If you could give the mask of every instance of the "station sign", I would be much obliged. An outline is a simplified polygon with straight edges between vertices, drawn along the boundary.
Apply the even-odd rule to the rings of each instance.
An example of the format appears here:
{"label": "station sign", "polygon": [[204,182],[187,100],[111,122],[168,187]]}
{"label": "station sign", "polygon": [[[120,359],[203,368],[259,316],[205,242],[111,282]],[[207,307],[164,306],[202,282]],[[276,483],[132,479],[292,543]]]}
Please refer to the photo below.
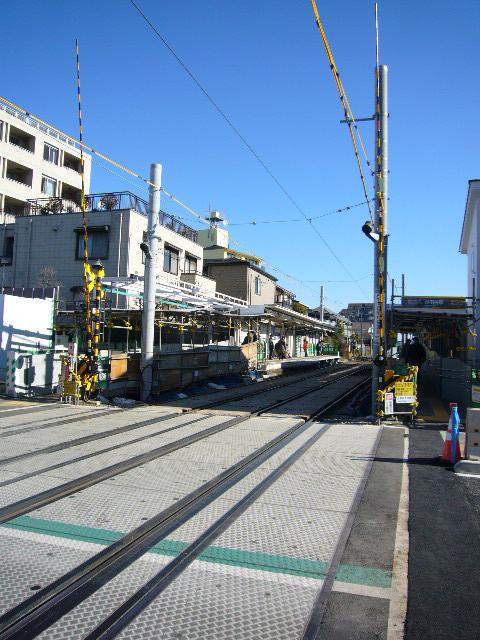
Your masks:
{"label": "station sign", "polygon": [[442,309],[450,310],[453,309],[466,309],[466,297],[444,297],[440,296],[436,297],[412,296],[402,296],[402,306],[409,308]]}
{"label": "station sign", "polygon": [[414,386],[413,382],[397,382],[394,387],[395,391],[395,396],[396,402],[400,404],[411,403],[415,402],[416,399],[414,391]]}

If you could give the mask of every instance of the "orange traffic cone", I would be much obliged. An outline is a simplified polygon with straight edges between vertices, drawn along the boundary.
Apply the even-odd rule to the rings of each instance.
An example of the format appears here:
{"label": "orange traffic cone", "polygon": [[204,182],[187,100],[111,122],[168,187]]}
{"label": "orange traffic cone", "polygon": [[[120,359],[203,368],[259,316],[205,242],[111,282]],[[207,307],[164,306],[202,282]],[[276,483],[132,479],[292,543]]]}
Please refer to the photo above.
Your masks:
{"label": "orange traffic cone", "polygon": [[[450,403],[450,415],[449,419],[448,428],[443,446],[441,457],[444,460],[450,462],[452,458],[452,452],[451,448],[452,442],[452,434],[453,414],[456,413],[458,417],[457,403]],[[457,462],[461,456],[459,439],[458,436],[455,440],[455,458]]]}

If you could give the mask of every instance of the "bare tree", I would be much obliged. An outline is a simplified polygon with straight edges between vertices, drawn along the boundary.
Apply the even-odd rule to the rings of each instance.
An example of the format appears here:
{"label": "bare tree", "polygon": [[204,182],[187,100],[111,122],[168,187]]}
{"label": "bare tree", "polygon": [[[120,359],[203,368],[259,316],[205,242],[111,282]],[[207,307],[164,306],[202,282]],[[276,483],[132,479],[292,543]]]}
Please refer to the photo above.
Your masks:
{"label": "bare tree", "polygon": [[41,287],[58,287],[62,284],[59,280],[58,274],[56,270],[53,266],[44,266],[39,272],[37,276],[38,285]]}

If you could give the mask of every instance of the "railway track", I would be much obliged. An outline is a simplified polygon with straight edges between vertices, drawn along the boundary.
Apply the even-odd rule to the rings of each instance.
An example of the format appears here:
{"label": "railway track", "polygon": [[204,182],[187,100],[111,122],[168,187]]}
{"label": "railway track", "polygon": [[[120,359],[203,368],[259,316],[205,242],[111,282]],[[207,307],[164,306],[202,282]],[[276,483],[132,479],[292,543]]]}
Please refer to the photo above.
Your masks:
{"label": "railway track", "polygon": [[[0,524],[15,518],[121,474],[234,427],[251,419],[253,415],[259,416],[325,388],[336,385],[342,389],[320,407],[295,421],[294,425],[180,499],[91,558],[55,580],[50,584],[8,611],[0,619],[0,640],[15,638],[34,638],[80,604],[143,555],[156,544],[191,519],[268,460],[289,446],[299,437],[312,431],[312,435],[292,453],[217,522],[189,546],[187,551],[167,565],[141,592],[136,593],[97,627],[87,638],[101,638],[114,637],[160,593],[217,537],[236,519],[281,475],[328,431],[329,425],[320,426],[314,421],[341,404],[348,398],[370,383],[364,368],[356,368],[346,374],[342,373],[323,383],[292,394],[275,403],[265,403],[249,414],[232,418],[169,443],[36,494],[0,509]],[[37,472],[31,472],[13,480],[18,481],[49,470],[77,462],[76,459],[59,463]],[[179,429],[187,424],[200,423],[210,416],[202,415],[186,423],[165,429],[163,432]],[[103,452],[127,446],[133,441],[107,448]],[[345,380],[353,382],[345,388]],[[148,435],[138,439],[142,440],[152,436]],[[102,451],[87,456],[100,455]]]}
{"label": "railway track", "polygon": [[[46,447],[4,458],[0,458],[0,467],[22,460],[64,450],[139,429],[165,421],[176,418],[179,414],[171,412],[164,415],[98,433],[92,434],[71,440],[50,445]],[[280,401],[261,406],[258,410],[248,412],[248,416],[261,415],[273,409],[287,404],[292,401],[324,388],[334,382],[348,377],[358,371],[363,371],[366,367],[355,367],[347,372],[340,375],[333,375],[332,379],[325,381],[320,384],[290,395]],[[195,419],[188,422],[143,436],[112,447],[108,447],[74,460],[71,462],[77,462],[81,459],[85,460],[98,455],[116,450],[126,446],[146,440],[193,423],[200,419]],[[322,379],[317,375],[303,377],[288,384],[277,385],[273,388],[256,390],[248,394],[248,398],[266,393],[272,390],[300,384],[304,381]],[[202,405],[202,412],[205,408],[215,406],[219,407],[236,399],[245,399],[245,393],[241,396],[237,395],[233,398],[218,400],[207,405]],[[63,420],[59,420],[41,426],[41,428],[51,428],[75,422],[75,417]],[[50,471],[69,465],[69,460],[46,468],[43,471]],[[84,416],[81,414],[77,421],[93,419],[95,415]],[[30,432],[29,427],[21,430],[16,430],[14,435]],[[0,487],[12,484],[15,480],[0,482]],[[35,476],[36,471],[23,475],[20,479]],[[199,407],[194,411],[200,411]]]}
{"label": "railway track", "polygon": [[[188,407],[182,409],[186,412],[200,411],[209,409],[240,400],[254,397],[280,389],[287,388],[296,385],[305,381],[324,380],[336,375],[338,372],[351,372],[364,368],[364,365],[350,365],[336,364],[322,367],[314,372],[306,375],[289,376],[285,379],[262,382],[258,388],[245,387],[241,391],[236,390],[232,393],[212,400],[208,402],[203,402],[196,406]],[[182,401],[173,406],[182,407]],[[196,399],[193,398],[189,401]]]}

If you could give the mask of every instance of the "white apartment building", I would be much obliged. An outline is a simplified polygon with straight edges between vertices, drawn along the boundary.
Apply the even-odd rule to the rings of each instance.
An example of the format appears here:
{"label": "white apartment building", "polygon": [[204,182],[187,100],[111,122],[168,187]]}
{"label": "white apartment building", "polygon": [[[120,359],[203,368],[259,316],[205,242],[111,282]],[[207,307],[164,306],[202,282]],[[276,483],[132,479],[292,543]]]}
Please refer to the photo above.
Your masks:
{"label": "white apartment building", "polygon": [[[16,215],[23,212],[27,200],[44,198],[47,205],[51,198],[61,198],[66,210],[74,210],[80,202],[81,192],[81,177],[80,148],[77,142],[62,132],[5,103],[0,100],[0,213]],[[88,154],[84,154],[85,162],[85,190],[88,194],[90,181],[91,159]],[[60,206],[51,201],[51,208]]]}

